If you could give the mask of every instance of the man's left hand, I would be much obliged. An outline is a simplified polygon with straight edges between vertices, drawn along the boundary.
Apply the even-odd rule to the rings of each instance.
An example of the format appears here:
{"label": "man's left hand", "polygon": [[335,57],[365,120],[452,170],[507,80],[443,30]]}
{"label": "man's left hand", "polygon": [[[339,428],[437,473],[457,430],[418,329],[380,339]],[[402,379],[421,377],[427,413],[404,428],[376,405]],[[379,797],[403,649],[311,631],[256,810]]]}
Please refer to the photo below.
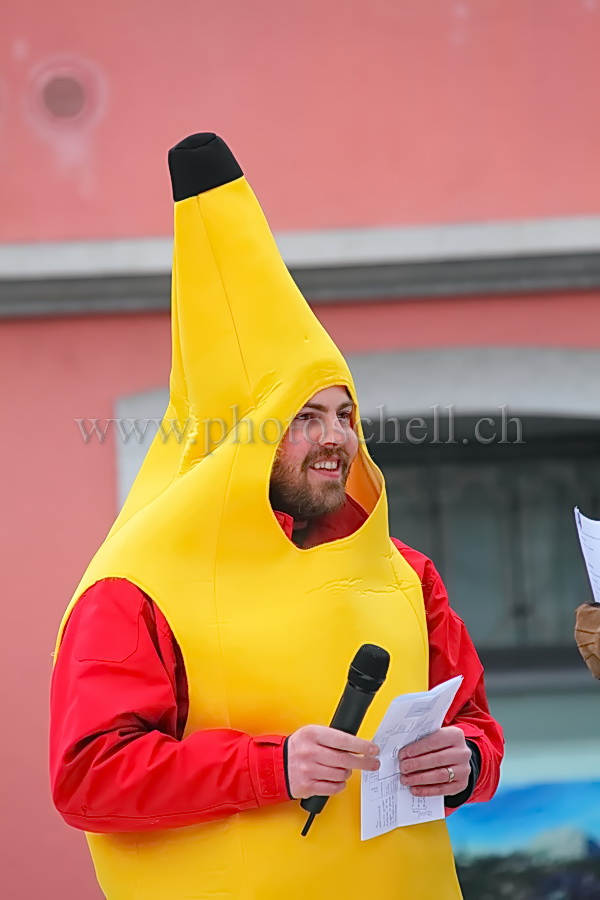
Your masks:
{"label": "man's left hand", "polygon": [[401,778],[402,783],[409,786],[412,794],[418,796],[456,795],[467,788],[470,775],[471,751],[467,745],[463,731],[456,726],[448,726],[403,748],[399,755]]}

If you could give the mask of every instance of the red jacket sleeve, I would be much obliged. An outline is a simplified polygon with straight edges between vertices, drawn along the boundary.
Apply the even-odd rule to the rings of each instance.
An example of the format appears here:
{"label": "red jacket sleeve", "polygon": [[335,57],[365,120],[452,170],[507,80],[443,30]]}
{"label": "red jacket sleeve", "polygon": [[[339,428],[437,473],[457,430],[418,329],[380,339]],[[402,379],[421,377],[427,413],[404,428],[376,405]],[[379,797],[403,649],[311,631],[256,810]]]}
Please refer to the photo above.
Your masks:
{"label": "red jacket sleeve", "polygon": [[178,672],[173,640],[164,618],[139,589],[123,579],[106,579],[92,586],[75,606],[67,624],[53,674],[51,694],[50,759],[52,789],[55,806],[68,824],[92,832],[115,832],[173,828],[221,818],[249,809],[290,799],[286,788],[283,755],[284,736],[253,737],[232,729],[201,730],[182,739],[181,705],[177,695]]}
{"label": "red jacket sleeve", "polygon": [[504,753],[504,743],[502,729],[490,713],[485,691],[483,669],[475,648],[461,619],[450,607],[446,590],[441,578],[432,562],[425,556],[396,539],[392,539],[396,547],[420,578],[423,589],[429,638],[430,660],[429,678],[431,687],[457,675],[463,675],[463,681],[445,720],[444,724],[460,727],[468,740],[473,741],[478,747],[481,757],[481,768],[475,788],[468,802],[485,801],[492,797],[498,785],[501,761]]}

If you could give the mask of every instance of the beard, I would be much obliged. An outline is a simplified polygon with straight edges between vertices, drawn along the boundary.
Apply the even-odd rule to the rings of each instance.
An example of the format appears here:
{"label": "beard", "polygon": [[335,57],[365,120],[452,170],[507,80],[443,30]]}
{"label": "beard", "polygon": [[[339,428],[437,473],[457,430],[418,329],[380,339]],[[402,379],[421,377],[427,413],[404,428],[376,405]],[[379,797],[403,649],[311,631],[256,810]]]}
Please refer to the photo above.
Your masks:
{"label": "beard", "polygon": [[[272,508],[301,520],[324,515],[340,509],[346,501],[345,488],[349,473],[351,461],[347,453],[342,448],[334,450],[319,449],[307,455],[299,468],[287,462],[279,449],[272,468],[270,487],[270,500]],[[325,460],[338,457],[340,461],[340,479],[329,482],[324,479],[322,484],[311,483],[309,472],[311,465],[318,459]]]}

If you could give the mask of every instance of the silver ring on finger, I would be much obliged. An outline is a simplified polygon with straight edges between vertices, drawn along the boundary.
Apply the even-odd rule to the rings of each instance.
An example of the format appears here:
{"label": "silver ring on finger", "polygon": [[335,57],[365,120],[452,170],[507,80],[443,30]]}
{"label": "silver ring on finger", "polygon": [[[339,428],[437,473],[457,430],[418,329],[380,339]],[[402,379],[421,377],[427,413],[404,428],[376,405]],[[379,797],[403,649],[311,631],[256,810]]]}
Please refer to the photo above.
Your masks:
{"label": "silver ring on finger", "polygon": [[446,768],[448,772],[448,783],[454,782],[455,778],[455,773],[452,767],[448,766],[446,766]]}

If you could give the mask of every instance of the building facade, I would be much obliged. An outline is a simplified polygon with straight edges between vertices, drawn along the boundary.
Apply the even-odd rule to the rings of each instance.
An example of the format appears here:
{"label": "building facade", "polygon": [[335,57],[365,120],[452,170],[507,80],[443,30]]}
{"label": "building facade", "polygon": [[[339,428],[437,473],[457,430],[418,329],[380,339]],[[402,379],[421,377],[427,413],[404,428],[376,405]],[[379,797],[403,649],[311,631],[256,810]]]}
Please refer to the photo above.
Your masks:
{"label": "building facade", "polygon": [[[17,724],[6,750],[5,852],[13,862],[7,897],[91,900],[99,895],[81,838],[65,829],[50,804],[46,772],[47,689],[55,629],[79,576],[112,522],[164,409],[169,365],[170,202],[166,149],[191,131],[215,130],[230,144],[258,195],[295,280],[351,363],[371,454],[386,473],[392,533],[432,556],[485,661],[490,702],[508,737],[501,795],[483,825],[477,809],[458,812],[451,823],[457,851],[464,859],[527,850],[541,860],[568,846],[568,859],[586,860],[590,843],[600,838],[600,822],[590,810],[600,778],[599,689],[575,653],[572,636],[574,607],[590,596],[573,524],[573,506],[600,518],[600,187],[595,156],[600,137],[595,98],[600,52],[600,3],[557,0],[542,10],[536,0],[464,0],[346,3],[343,10],[309,0],[290,9],[270,0],[224,7],[182,1],[177,17],[165,4],[115,3],[77,11],[61,0],[40,21],[30,0],[9,10],[0,40],[0,361],[5,417],[2,476],[5,613],[10,635],[4,654],[7,720]],[[581,800],[577,814],[565,808],[574,791]]]}

